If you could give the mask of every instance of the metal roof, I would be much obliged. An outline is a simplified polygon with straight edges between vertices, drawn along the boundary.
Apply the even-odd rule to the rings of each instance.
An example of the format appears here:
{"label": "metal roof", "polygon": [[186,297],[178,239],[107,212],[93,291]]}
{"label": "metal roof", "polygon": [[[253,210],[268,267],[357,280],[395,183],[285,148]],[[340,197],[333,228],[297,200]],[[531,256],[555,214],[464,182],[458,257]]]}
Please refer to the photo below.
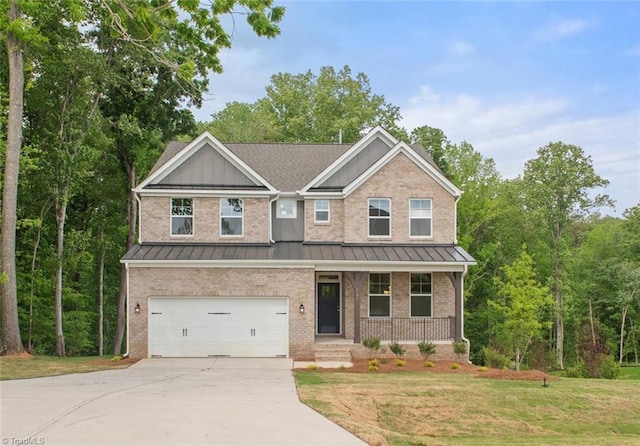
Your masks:
{"label": "metal roof", "polygon": [[279,242],[272,244],[197,244],[175,243],[144,243],[133,247],[121,260],[126,263],[194,263],[224,263],[231,267],[243,262],[257,262],[276,263],[299,262],[309,265],[320,263],[348,264],[352,262],[382,266],[386,264],[425,264],[441,265],[448,264],[471,265],[477,262],[461,247],[453,245],[421,244],[358,244]]}

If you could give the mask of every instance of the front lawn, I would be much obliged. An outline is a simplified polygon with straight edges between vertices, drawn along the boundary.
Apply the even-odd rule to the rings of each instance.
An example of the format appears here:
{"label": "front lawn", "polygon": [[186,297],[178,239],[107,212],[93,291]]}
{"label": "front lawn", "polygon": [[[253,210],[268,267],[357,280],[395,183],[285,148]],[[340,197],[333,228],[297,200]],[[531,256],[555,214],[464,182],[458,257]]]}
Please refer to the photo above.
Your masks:
{"label": "front lawn", "polygon": [[297,370],[295,374],[300,397],[303,402],[358,436],[368,443],[376,445],[515,444],[640,444],[640,394],[637,381],[554,378],[545,389],[539,381],[510,380],[482,378],[473,373],[379,372],[359,373]]}
{"label": "front lawn", "polygon": [[115,361],[111,361],[111,357],[101,357],[97,356],[89,357],[69,357],[33,356],[25,354],[26,355],[0,356],[0,380],[20,379],[89,372],[121,368],[126,368],[137,361],[129,359]]}

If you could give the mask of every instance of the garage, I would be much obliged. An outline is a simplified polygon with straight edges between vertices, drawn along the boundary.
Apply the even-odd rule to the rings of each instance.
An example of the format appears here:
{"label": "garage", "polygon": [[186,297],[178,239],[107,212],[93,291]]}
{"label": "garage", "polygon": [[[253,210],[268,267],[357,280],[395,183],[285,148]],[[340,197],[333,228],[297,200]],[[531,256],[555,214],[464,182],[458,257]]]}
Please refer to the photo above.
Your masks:
{"label": "garage", "polygon": [[288,357],[288,298],[226,298],[154,297],[149,299],[149,357]]}

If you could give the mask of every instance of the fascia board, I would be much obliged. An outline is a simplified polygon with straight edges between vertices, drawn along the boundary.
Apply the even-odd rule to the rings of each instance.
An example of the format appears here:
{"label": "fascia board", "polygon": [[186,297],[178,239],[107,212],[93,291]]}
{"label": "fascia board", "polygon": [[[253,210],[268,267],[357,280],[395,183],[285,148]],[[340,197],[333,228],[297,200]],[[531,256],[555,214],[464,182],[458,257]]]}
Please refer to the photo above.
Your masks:
{"label": "fascia board", "polygon": [[223,144],[207,131],[205,131],[175,155],[151,176],[146,179],[135,188],[135,192],[141,193],[143,188],[149,184],[165,176],[175,169],[186,159],[198,150],[208,143],[220,152],[236,167],[253,180],[267,187],[270,193],[274,194],[278,192],[269,182],[256,172]]}
{"label": "fascia board", "polygon": [[299,268],[307,268],[319,271],[334,271],[338,270],[353,271],[396,272],[463,272],[466,265],[475,265],[475,262],[377,262],[355,261],[332,261],[310,260],[282,260],[278,261],[270,260],[217,260],[213,261],[191,260],[174,261],[158,260],[121,260],[121,263],[127,264],[131,268],[139,267],[146,268],[161,268],[165,267],[178,268],[272,268],[276,269]]}
{"label": "fascia board", "polygon": [[396,156],[401,153],[405,154],[411,160],[443,187],[453,196],[460,196],[462,192],[425,160],[421,157],[409,146],[405,142],[400,142],[382,157],[367,170],[357,178],[343,190],[343,198],[348,196],[376,173]]}
{"label": "fascia board", "polygon": [[307,192],[303,195],[301,192],[300,194],[303,198],[318,199],[341,199],[343,198],[343,194],[340,190],[340,192]]}
{"label": "fascia board", "polygon": [[377,126],[369,132],[349,149],[306,185],[300,191],[301,194],[306,194],[308,190],[318,184],[320,184],[327,179],[341,168],[370,142],[377,137],[381,139],[386,143],[392,146],[397,144],[398,140],[380,126]]}
{"label": "fascia board", "polygon": [[138,192],[139,197],[154,196],[189,197],[209,197],[232,198],[270,197],[274,194],[269,191],[263,191],[233,190],[219,190],[185,189],[149,189]]}

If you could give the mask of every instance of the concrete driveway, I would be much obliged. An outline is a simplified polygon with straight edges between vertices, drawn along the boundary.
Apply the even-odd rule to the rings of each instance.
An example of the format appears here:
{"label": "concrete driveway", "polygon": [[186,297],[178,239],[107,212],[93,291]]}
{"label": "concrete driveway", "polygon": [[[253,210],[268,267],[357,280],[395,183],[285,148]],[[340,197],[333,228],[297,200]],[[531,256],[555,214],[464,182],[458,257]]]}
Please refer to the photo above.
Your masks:
{"label": "concrete driveway", "polygon": [[52,377],[0,382],[1,414],[0,442],[5,445],[202,445],[364,445],[362,441],[299,402],[291,372],[292,362],[287,359],[216,359],[144,359],[127,369]]}

